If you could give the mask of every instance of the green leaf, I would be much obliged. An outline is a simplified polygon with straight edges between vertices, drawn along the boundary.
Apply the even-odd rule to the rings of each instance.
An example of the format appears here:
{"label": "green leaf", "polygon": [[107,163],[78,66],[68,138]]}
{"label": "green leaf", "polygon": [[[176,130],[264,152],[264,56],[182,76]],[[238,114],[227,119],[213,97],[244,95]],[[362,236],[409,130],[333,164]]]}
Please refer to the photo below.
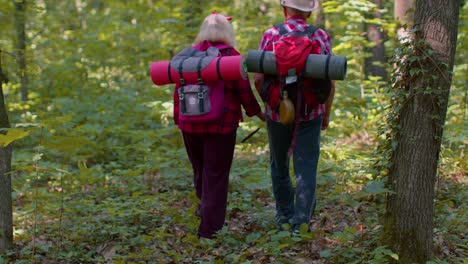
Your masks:
{"label": "green leaf", "polygon": [[8,129],[6,135],[0,134],[0,145],[1,147],[5,147],[12,143],[13,142],[19,139],[26,137],[31,132],[21,129]]}
{"label": "green leaf", "polygon": [[395,253],[391,252],[393,253],[389,253],[389,256],[396,260],[399,260],[399,256]]}
{"label": "green leaf", "polygon": [[279,246],[278,244],[278,249],[281,249],[279,250],[289,247],[289,244],[280,244]]}
{"label": "green leaf", "polygon": [[257,240],[262,236],[260,233],[253,233],[249,234],[246,238],[246,242],[249,243],[255,242]]}
{"label": "green leaf", "polygon": [[325,258],[331,257],[333,255],[331,251],[329,250],[324,250],[320,252],[320,257]]}
{"label": "green leaf", "polygon": [[91,143],[90,141],[83,137],[73,136],[52,136],[43,143],[47,148],[64,151],[69,151],[81,148]]}
{"label": "green leaf", "polygon": [[386,187],[385,189],[384,182],[382,181],[374,181],[365,187],[365,191],[371,194],[377,194],[386,192]]}
{"label": "green leaf", "polygon": [[396,149],[398,145],[398,141],[392,141],[391,144],[392,149],[395,150],[396,150]]}

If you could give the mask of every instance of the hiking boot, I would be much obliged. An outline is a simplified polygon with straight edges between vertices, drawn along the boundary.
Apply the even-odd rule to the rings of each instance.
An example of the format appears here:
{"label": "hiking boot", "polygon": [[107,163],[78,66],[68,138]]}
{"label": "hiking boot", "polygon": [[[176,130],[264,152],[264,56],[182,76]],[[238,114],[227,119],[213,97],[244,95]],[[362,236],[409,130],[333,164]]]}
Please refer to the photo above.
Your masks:
{"label": "hiking boot", "polygon": [[300,233],[299,229],[293,229],[292,234],[293,237],[301,235],[300,234]]}
{"label": "hiking boot", "polygon": [[[301,225],[305,225],[305,223],[301,224],[294,224],[292,227],[292,231],[293,235],[297,235],[301,233]],[[307,223],[307,228],[306,232],[309,233],[311,232],[310,224],[309,226]]]}
{"label": "hiking boot", "polygon": [[290,226],[289,219],[287,218],[281,218],[277,220],[277,227],[279,231],[283,231],[284,230],[289,228],[285,228]]}

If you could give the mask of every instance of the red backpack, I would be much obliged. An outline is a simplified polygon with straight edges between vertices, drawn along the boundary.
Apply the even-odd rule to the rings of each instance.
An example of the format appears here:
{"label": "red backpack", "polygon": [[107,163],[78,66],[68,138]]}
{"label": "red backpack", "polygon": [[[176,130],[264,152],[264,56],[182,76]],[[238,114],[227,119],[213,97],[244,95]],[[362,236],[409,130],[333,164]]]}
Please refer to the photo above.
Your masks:
{"label": "red backpack", "polygon": [[273,51],[275,55],[278,76],[265,76],[265,80],[261,92],[262,99],[268,104],[272,110],[278,112],[280,103],[283,95],[286,90],[288,97],[295,104],[296,120],[300,115],[307,116],[314,109],[316,105],[325,103],[330,94],[331,86],[331,81],[328,79],[318,79],[304,78],[303,74],[306,64],[307,58],[309,54],[321,54],[321,48],[320,43],[312,38],[315,32],[318,28],[314,26],[308,26],[303,32],[297,31],[290,31],[284,23],[274,25],[279,31],[280,39],[273,44]]}

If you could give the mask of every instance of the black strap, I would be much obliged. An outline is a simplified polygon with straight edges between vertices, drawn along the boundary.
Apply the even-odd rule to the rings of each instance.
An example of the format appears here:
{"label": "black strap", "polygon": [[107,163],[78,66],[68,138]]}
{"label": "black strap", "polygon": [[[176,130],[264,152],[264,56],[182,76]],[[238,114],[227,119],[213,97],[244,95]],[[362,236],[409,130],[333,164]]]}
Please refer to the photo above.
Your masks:
{"label": "black strap", "polygon": [[283,35],[284,35],[289,32],[289,31],[285,24],[283,23],[278,23],[280,24],[276,24],[275,27],[278,29],[280,36]]}
{"label": "black strap", "polygon": [[310,39],[314,38],[313,37],[313,36],[318,29],[318,27],[311,25],[310,25],[303,31],[307,33]]}
{"label": "black strap", "polygon": [[328,80],[329,78],[329,67],[331,56],[332,55],[328,55],[326,60],[325,69],[325,79]]}
{"label": "black strap", "polygon": [[187,112],[186,107],[185,97],[184,92],[184,86],[181,86],[179,90],[179,95],[180,105],[181,109],[179,110],[183,113],[186,113]]}
{"label": "black strap", "polygon": [[203,100],[204,96],[203,91],[203,86],[201,85],[199,85],[199,91],[198,95],[199,103],[199,109],[200,113],[203,113],[204,111],[204,105]]}
{"label": "black strap", "polygon": [[224,46],[226,47],[218,48],[219,54],[221,56],[223,56],[223,54],[222,55],[221,51],[225,51],[226,55],[224,55],[225,56],[231,56],[231,54],[230,49],[234,48],[230,46]]}
{"label": "black strap", "polygon": [[169,62],[168,67],[168,75],[170,83],[174,83],[174,82],[172,78],[171,71],[171,65]]}
{"label": "black strap", "polygon": [[[216,58],[217,60],[216,65],[216,69],[218,77],[219,80],[223,80],[223,78],[220,69],[220,62],[222,57],[225,56],[231,56],[231,54],[230,49],[234,48],[230,46],[224,46],[226,47],[218,48],[219,54],[220,55]],[[226,55],[224,55],[220,52],[224,50],[226,51]]]}
{"label": "black strap", "polygon": [[259,62],[259,69],[262,74],[264,71],[264,61],[265,53],[267,52],[263,51],[262,51]]}
{"label": "black strap", "polygon": [[216,67],[217,73],[219,80],[223,80],[222,75],[220,71],[220,62],[222,57],[217,57],[216,60],[217,58]]}
{"label": "black strap", "polygon": [[[184,94],[184,90],[183,86],[185,85],[185,81],[183,77],[183,64],[186,59],[188,59],[188,57],[184,57],[180,62],[178,66],[178,69],[181,87],[180,86],[179,95],[180,105],[181,109],[179,110],[183,113],[187,113],[186,106],[185,98]],[[192,51],[191,55],[193,55],[197,52],[196,51],[197,50]]]}
{"label": "black strap", "polygon": [[200,60],[198,61],[197,68],[198,82],[201,86],[203,83],[201,73],[201,66],[202,62],[205,57],[200,57]]}
{"label": "black strap", "polygon": [[[280,23],[275,25],[276,29],[277,28],[280,35],[284,35],[290,32],[291,32],[285,24],[286,23]],[[308,34],[310,37],[311,38],[315,33],[317,29],[318,31],[318,27],[312,25],[308,25],[304,30],[304,32]]]}
{"label": "black strap", "polygon": [[[284,24],[286,23],[278,23],[280,24],[276,24],[275,26],[278,30],[280,36],[284,35],[290,32],[290,31],[286,25]],[[311,40],[313,36],[318,29],[318,27],[312,25],[308,25],[304,30],[304,32],[308,35]]]}
{"label": "black strap", "polygon": [[183,77],[183,64],[186,59],[188,59],[188,57],[184,57],[180,62],[178,66],[178,69],[180,81],[181,85],[185,85],[185,81]]}

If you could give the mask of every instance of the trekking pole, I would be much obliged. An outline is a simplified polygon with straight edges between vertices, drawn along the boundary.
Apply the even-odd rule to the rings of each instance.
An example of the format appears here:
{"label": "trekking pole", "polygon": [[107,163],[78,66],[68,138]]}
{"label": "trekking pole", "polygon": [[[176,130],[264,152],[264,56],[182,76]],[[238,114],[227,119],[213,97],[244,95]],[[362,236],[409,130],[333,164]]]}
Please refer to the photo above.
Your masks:
{"label": "trekking pole", "polygon": [[260,127],[257,128],[257,129],[252,132],[243,139],[242,139],[241,143],[243,143],[247,141],[249,139],[256,133],[259,131]]}

